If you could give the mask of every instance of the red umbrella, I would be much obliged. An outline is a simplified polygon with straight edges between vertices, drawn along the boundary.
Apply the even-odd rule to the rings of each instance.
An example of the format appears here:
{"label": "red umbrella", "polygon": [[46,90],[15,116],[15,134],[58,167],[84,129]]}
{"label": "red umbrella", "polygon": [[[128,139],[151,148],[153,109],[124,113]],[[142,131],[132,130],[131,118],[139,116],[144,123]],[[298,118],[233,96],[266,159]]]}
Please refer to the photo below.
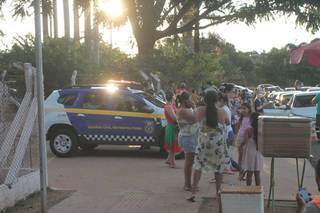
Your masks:
{"label": "red umbrella", "polygon": [[316,40],[308,44],[304,45],[298,48],[291,51],[290,59],[290,63],[293,64],[299,64],[301,61],[303,57],[305,57],[308,64],[315,67],[320,67],[320,40]]}

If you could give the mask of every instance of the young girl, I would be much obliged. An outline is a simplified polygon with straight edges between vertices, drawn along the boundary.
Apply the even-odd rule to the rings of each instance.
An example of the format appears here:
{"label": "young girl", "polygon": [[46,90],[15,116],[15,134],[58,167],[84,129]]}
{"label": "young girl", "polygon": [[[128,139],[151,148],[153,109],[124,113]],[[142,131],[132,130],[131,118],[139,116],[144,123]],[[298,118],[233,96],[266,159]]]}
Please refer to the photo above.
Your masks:
{"label": "young girl", "polygon": [[261,184],[260,173],[263,167],[263,158],[262,154],[258,151],[257,150],[257,145],[258,123],[258,119],[259,113],[253,112],[250,118],[251,124],[251,126],[245,130],[244,139],[243,155],[242,164],[242,169],[246,171],[247,175],[246,182],[249,187],[252,183],[252,179],[253,175],[255,176],[255,180],[256,186],[260,186]]}
{"label": "young girl", "polygon": [[177,124],[176,118],[176,114],[175,97],[173,92],[168,92],[166,95],[167,102],[165,106],[164,107],[164,114],[167,121],[167,125],[165,131],[165,143],[164,147],[168,152],[168,157],[166,162],[171,168],[175,168],[175,153],[179,152],[180,150],[179,146],[178,145],[176,131],[177,133],[177,129],[176,122]]}
{"label": "young girl", "polygon": [[[251,111],[251,107],[249,104],[245,103],[243,104],[242,104],[239,110],[240,112],[240,117],[237,127],[238,125],[238,131],[237,135],[236,142],[238,149],[239,158],[238,159],[238,164],[241,165],[242,165],[243,152],[243,148],[245,144],[245,130],[251,127],[250,117],[252,113]],[[244,170],[242,168],[242,171],[240,173],[240,179],[242,180],[245,174]]]}

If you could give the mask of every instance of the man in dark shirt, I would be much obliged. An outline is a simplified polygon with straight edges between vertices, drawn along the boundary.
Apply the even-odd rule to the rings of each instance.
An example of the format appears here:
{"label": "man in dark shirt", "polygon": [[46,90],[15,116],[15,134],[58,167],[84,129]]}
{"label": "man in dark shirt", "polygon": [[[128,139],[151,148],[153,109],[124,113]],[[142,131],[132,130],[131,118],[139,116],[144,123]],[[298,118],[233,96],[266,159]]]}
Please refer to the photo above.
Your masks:
{"label": "man in dark shirt", "polygon": [[[320,196],[317,196],[313,197],[312,201],[308,202],[310,203],[305,203],[305,202],[297,193],[297,199],[298,209],[298,213],[319,213],[320,211]],[[316,180],[319,192],[320,190],[320,161],[319,159],[315,168]]]}

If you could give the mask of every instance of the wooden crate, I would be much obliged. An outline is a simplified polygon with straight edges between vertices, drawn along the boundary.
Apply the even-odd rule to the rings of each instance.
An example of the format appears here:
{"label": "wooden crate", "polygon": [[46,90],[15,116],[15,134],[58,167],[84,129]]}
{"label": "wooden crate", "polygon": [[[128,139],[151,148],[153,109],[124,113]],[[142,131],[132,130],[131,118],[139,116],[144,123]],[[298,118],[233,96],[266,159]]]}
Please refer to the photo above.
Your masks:
{"label": "wooden crate", "polygon": [[263,213],[264,211],[264,201],[263,188],[260,186],[222,186],[221,190],[221,194],[222,212],[225,213],[245,212],[246,213]]}
{"label": "wooden crate", "polygon": [[261,153],[266,157],[296,158],[309,158],[310,154],[312,128],[311,119],[307,118],[298,117],[270,116],[259,116],[258,133],[258,148]]}

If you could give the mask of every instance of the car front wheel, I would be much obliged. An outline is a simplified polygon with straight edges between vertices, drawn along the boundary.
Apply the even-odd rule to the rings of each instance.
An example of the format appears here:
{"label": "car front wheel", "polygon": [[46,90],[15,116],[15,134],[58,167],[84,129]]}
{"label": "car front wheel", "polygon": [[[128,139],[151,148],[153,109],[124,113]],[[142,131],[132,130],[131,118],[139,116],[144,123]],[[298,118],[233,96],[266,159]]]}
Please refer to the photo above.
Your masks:
{"label": "car front wheel", "polygon": [[50,146],[51,150],[56,156],[61,157],[69,157],[73,155],[77,147],[77,137],[73,131],[69,129],[59,129],[53,133],[51,138],[50,139]]}

